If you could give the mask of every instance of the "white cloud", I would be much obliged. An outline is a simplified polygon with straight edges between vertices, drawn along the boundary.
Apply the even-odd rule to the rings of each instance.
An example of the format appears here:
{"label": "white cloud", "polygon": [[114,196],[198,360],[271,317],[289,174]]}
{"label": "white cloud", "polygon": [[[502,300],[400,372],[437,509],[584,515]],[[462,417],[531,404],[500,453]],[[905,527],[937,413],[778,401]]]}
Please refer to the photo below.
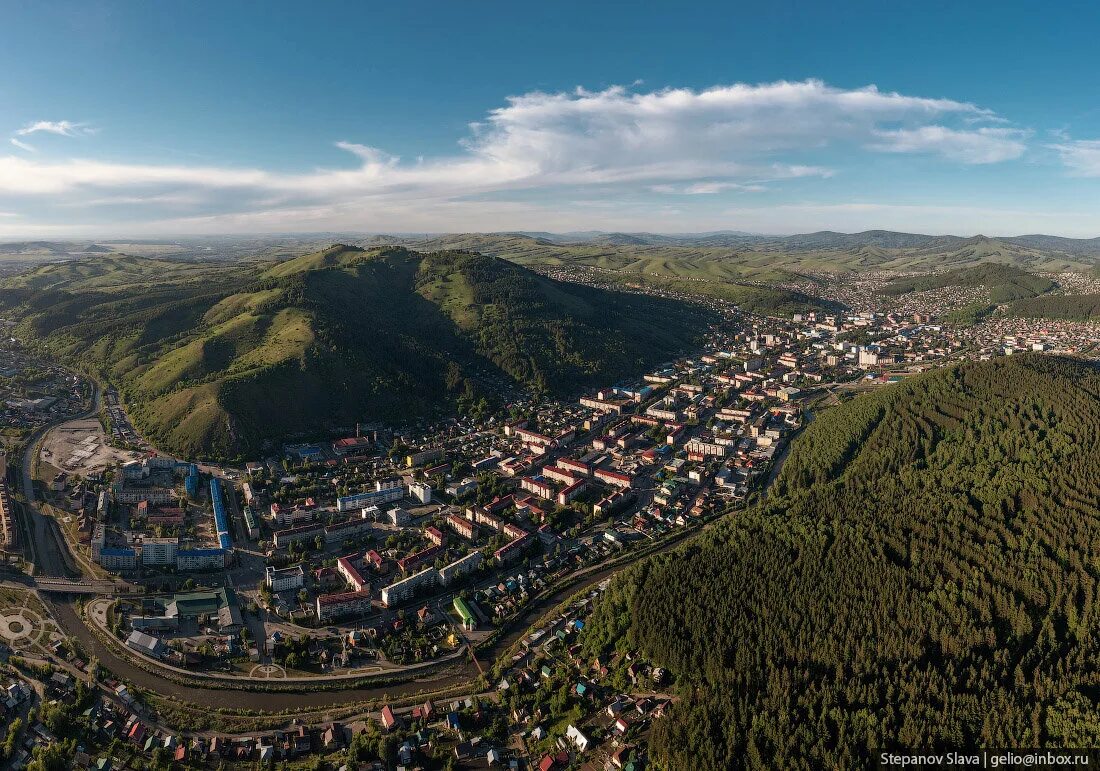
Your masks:
{"label": "white cloud", "polygon": [[14,146],[18,148],[27,152],[37,152],[35,148],[31,145],[14,137],[10,138],[10,143]]}
{"label": "white cloud", "polygon": [[651,187],[652,191],[664,194],[687,195],[710,195],[732,190],[744,192],[761,192],[767,189],[764,185],[756,183],[747,183],[703,181],[686,185],[659,184]]}
{"label": "white cloud", "polygon": [[16,131],[17,135],[23,136],[41,132],[50,133],[63,136],[76,136],[80,134],[87,134],[94,133],[94,129],[90,129],[86,124],[64,120],[60,121],[39,121],[31,123]]}
{"label": "white cloud", "polygon": [[[127,222],[178,222],[190,227],[251,221],[292,229],[320,219],[331,224],[339,212],[339,228],[362,227],[366,214],[387,211],[403,221],[421,220],[424,211],[479,213],[479,222],[491,222],[505,200],[521,191],[556,200],[557,204],[529,205],[523,212],[566,210],[578,187],[636,193],[660,192],[705,197],[732,191],[752,191],[800,177],[830,177],[836,155],[871,152],[922,153],[965,164],[1011,160],[1024,151],[1025,132],[991,125],[998,117],[972,103],[883,92],[874,87],[839,89],[811,80],[754,85],[738,84],[701,90],[673,89],[645,92],[619,87],[558,93],[535,92],[512,97],[476,124],[455,154],[405,161],[378,148],[348,140],[335,145],[355,157],[357,165],[345,168],[322,168],[296,173],[219,166],[134,164],[82,159],[52,160],[14,156],[0,157],[0,206],[31,209],[64,206],[68,214],[84,209],[89,223],[124,216]],[[39,121],[16,132],[20,136],[43,132],[72,136],[92,131],[84,123]],[[828,148],[830,165],[809,162]]]}
{"label": "white cloud", "polygon": [[987,127],[962,131],[938,125],[928,125],[912,129],[885,130],[875,132],[876,140],[871,144],[872,148],[888,152],[907,153],[936,153],[948,159],[965,164],[988,164],[1019,158],[1026,150],[1025,139],[1031,134],[1025,130]]}
{"label": "white cloud", "polygon": [[1047,146],[1059,154],[1062,162],[1074,176],[1089,177],[1100,177],[1100,140],[1073,140],[1064,136],[1063,141]]}

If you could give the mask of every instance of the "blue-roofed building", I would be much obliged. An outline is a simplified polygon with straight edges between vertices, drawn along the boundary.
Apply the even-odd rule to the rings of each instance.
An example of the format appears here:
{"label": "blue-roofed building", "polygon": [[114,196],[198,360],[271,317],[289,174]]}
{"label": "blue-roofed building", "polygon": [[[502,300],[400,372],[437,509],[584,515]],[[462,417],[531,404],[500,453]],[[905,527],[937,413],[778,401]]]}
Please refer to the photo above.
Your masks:
{"label": "blue-roofed building", "polygon": [[108,570],[118,571],[134,569],[137,565],[137,555],[134,549],[128,548],[105,547],[99,550],[99,560],[101,565]]}
{"label": "blue-roofed building", "polygon": [[210,493],[214,513],[215,527],[220,547],[227,550],[232,548],[233,544],[229,528],[228,518],[225,508],[221,481],[214,477],[210,483]]}
{"label": "blue-roofed building", "polygon": [[201,481],[198,466],[193,463],[188,465],[188,472],[185,478],[185,488],[187,496],[192,499],[197,498]]}

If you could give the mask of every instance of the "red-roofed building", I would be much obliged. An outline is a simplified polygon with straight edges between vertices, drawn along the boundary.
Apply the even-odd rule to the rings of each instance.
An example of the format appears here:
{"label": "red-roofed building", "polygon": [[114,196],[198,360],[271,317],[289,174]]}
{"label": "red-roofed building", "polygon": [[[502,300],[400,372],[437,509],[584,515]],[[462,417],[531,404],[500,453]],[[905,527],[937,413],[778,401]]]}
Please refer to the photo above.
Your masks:
{"label": "red-roofed building", "polygon": [[350,593],[331,594],[318,596],[316,600],[316,614],[319,623],[324,623],[330,620],[346,616],[367,614],[372,608],[369,592],[348,592]]}
{"label": "red-roofed building", "polygon": [[433,545],[411,555],[397,560],[398,567],[404,572],[409,572],[420,565],[429,560],[442,551],[442,546],[438,545]]}
{"label": "red-roofed building", "polygon": [[595,477],[608,484],[619,487],[628,488],[632,488],[634,484],[634,479],[632,475],[607,469],[600,468],[594,472]]}
{"label": "red-roofed building", "polygon": [[588,488],[588,482],[587,478],[580,478],[559,492],[557,496],[557,503],[560,505],[566,505],[583,493]]}
{"label": "red-roofed building", "polygon": [[369,587],[369,582],[360,573],[353,562],[354,557],[342,557],[337,560],[337,571],[352,588],[356,592],[360,592]]}
{"label": "red-roofed building", "polygon": [[460,535],[470,540],[474,540],[476,536],[476,527],[474,523],[467,520],[454,514],[448,514],[445,521],[447,522],[448,526]]}
{"label": "red-roofed building", "polygon": [[437,546],[443,546],[445,539],[445,535],[434,526],[430,526],[425,529],[425,534],[430,541]]}

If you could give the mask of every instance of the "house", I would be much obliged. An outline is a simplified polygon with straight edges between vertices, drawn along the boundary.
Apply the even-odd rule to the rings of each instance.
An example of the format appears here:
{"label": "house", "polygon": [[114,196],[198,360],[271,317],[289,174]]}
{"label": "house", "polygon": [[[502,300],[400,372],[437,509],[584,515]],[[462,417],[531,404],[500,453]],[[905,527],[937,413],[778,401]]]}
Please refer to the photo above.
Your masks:
{"label": "house", "polygon": [[383,726],[386,731],[391,731],[398,725],[398,721],[390,706],[386,704],[381,711],[381,721]]}
{"label": "house", "polygon": [[585,752],[589,745],[589,738],[571,723],[567,728],[566,734],[566,738],[570,740],[577,748],[581,752]]}
{"label": "house", "polygon": [[324,748],[329,751],[341,748],[343,745],[344,734],[342,726],[334,722],[323,730],[321,736],[321,742]]}
{"label": "house", "polygon": [[166,652],[166,648],[162,640],[139,631],[132,631],[126,641],[126,646],[138,652],[158,658],[162,658]]}

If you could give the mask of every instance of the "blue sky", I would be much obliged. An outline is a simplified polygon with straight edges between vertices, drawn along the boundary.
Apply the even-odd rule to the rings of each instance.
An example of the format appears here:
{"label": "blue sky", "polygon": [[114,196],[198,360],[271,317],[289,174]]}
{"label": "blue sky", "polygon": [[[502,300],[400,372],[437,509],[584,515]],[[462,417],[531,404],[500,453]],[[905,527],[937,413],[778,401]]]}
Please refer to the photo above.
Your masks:
{"label": "blue sky", "polygon": [[341,230],[378,232],[601,229],[688,232],[728,229],[773,233],[881,228],[941,233],[1100,235],[1100,104],[1094,82],[1099,10],[1086,4],[938,3],[645,3],[539,3],[19,2],[0,0],[0,237],[130,235]]}

